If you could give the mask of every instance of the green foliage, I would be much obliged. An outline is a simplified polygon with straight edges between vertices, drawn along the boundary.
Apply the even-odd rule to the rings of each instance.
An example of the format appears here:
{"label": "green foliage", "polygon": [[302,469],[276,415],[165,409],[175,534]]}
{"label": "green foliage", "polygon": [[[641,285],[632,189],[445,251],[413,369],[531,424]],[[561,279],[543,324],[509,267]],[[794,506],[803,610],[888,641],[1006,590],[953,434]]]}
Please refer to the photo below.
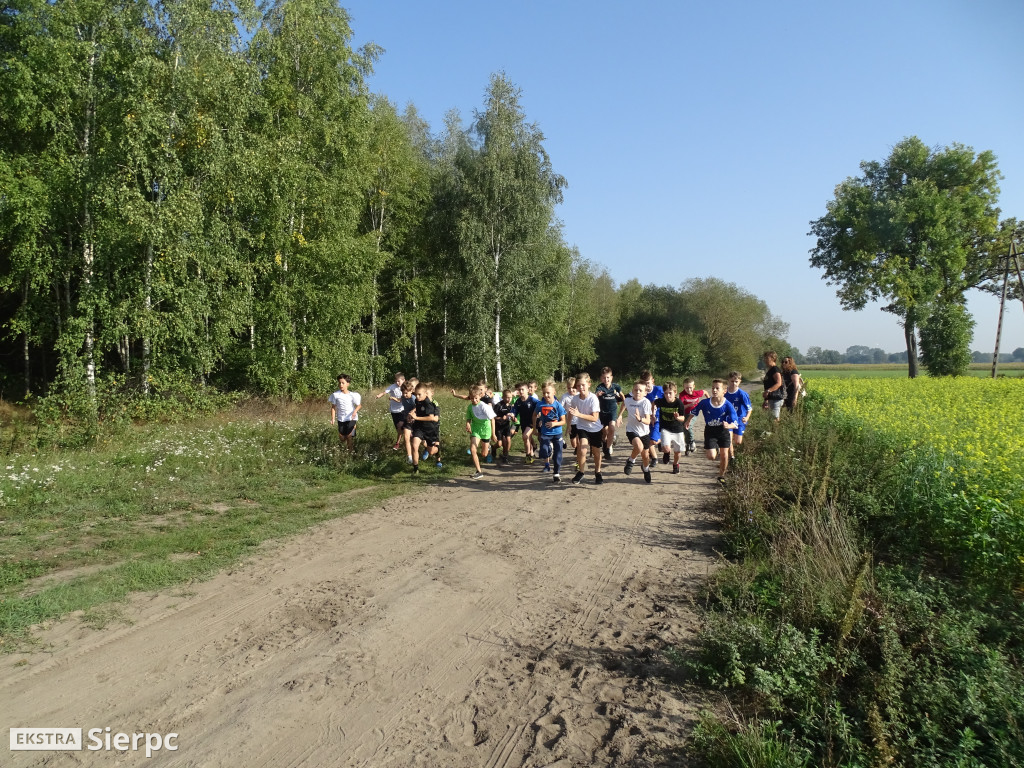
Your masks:
{"label": "green foliage", "polygon": [[838,287],[837,294],[844,309],[860,309],[875,299],[889,302],[882,309],[897,316],[906,333],[911,377],[916,376],[916,336],[918,327],[931,313],[931,306],[937,295],[944,301],[962,303],[964,290],[980,284],[991,271],[991,263],[975,255],[979,244],[996,230],[999,173],[994,154],[987,150],[976,155],[972,149],[959,144],[931,151],[915,136],[898,143],[884,162],[868,161],[861,163],[862,177],[850,178],[838,185],[825,215],[811,223],[811,233],[818,239],[809,262],[824,270],[824,279]]}
{"label": "green foliage", "polygon": [[921,360],[930,376],[956,376],[966,374],[971,362],[971,353],[970,346],[973,336],[974,321],[962,304],[954,302],[940,302],[935,305],[920,331],[922,351]]}
{"label": "green foliage", "polygon": [[858,423],[821,417],[812,401],[808,417],[792,417],[765,434],[755,414],[727,502],[725,523],[729,551],[744,560],[723,568],[713,580],[697,652],[682,661],[703,684],[729,691],[739,721],[731,725],[707,717],[694,736],[693,749],[710,764],[728,766],[759,764],[764,754],[779,764],[838,765],[1024,765],[1024,704],[1017,693],[1024,682],[1019,628],[1023,614],[1019,596],[946,569],[931,556],[936,547],[927,531],[931,503],[943,509],[950,499],[930,496],[924,480],[932,468],[913,471],[894,447],[861,433]]}

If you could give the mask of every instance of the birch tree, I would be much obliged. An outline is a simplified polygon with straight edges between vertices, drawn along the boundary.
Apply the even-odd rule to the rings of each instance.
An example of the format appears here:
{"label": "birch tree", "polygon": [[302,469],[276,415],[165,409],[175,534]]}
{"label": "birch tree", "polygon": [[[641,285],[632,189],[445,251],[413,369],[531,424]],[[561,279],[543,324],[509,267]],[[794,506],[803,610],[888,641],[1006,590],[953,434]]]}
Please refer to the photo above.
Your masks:
{"label": "birch tree", "polygon": [[460,238],[465,266],[469,301],[478,302],[488,315],[491,335],[488,353],[498,388],[503,387],[505,349],[503,345],[504,324],[535,305],[537,291],[543,277],[540,257],[551,244],[549,229],[553,222],[555,205],[561,201],[565,179],[553,171],[550,159],[543,145],[544,135],[536,124],[528,123],[520,102],[521,92],[502,72],[492,76],[486,92],[486,108],[477,114],[471,130],[477,147],[462,170],[464,180],[462,212],[460,218]]}

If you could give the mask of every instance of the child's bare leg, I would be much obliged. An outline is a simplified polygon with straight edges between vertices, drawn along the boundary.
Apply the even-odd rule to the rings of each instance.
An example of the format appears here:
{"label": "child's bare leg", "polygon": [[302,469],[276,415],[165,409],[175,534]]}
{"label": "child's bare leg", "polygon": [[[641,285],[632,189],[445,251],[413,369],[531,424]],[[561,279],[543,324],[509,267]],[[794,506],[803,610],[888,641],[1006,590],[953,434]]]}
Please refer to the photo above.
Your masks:
{"label": "child's bare leg", "polygon": [[419,448],[421,444],[421,438],[417,437],[412,438],[412,450],[413,466],[418,468],[419,460]]}
{"label": "child's bare leg", "polygon": [[478,448],[480,440],[475,434],[471,438],[471,454],[476,472],[481,472],[480,462],[478,454]]}
{"label": "child's bare leg", "polygon": [[589,448],[589,442],[582,438],[579,441],[576,456],[579,472],[585,472],[587,452]]}
{"label": "child's bare leg", "polygon": [[591,450],[594,462],[594,469],[595,473],[601,473],[601,468],[603,456],[603,449],[594,447]]}
{"label": "child's bare leg", "polygon": [[721,452],[719,463],[719,477],[725,477],[726,471],[729,461],[729,450],[724,448]]}

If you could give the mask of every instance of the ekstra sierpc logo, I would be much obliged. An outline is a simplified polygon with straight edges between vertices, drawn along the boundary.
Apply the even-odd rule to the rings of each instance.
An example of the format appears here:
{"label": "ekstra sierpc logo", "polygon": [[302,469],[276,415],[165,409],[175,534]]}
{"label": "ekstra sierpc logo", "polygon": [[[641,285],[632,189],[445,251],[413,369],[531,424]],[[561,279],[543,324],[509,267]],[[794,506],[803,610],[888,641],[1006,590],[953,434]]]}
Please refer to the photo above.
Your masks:
{"label": "ekstra sierpc logo", "polygon": [[90,751],[145,751],[147,758],[152,757],[153,753],[161,750],[176,751],[178,734],[112,732],[110,727],[89,729],[83,741],[83,728],[10,728],[10,751],[80,751],[84,749]]}

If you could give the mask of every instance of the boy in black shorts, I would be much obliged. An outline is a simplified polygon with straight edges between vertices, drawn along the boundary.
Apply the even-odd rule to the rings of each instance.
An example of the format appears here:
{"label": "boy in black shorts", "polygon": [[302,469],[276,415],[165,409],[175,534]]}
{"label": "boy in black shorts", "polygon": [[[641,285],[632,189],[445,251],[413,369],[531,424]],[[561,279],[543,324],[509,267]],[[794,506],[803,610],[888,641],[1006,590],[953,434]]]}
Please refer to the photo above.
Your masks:
{"label": "boy in black shorts", "polygon": [[425,383],[417,384],[415,392],[416,406],[410,417],[413,423],[412,434],[413,464],[413,473],[418,475],[420,458],[419,449],[421,443],[426,448],[422,458],[425,460],[432,455],[436,458],[436,466],[442,469],[442,465],[439,454],[439,407],[432,399],[434,392],[432,385]]}
{"label": "boy in black shorts", "polygon": [[714,379],[712,386],[710,399],[701,400],[686,417],[683,428],[688,429],[695,415],[703,414],[705,422],[705,443],[706,457],[710,460],[719,462],[719,474],[717,480],[721,485],[725,485],[725,474],[729,459],[731,440],[730,430],[737,429],[739,420],[733,405],[725,398],[726,384],[724,380]]}
{"label": "boy in black shorts", "polygon": [[624,397],[621,386],[613,381],[613,373],[611,368],[606,366],[602,369],[600,383],[594,391],[600,403],[600,422],[602,426],[603,450],[603,458],[610,459],[613,455],[613,448],[616,426],[616,417]]}
{"label": "boy in black shorts", "polygon": [[509,464],[508,454],[511,449],[512,437],[514,433],[514,418],[512,392],[511,388],[505,388],[499,401],[494,404],[495,418],[495,436],[502,453],[500,461],[504,464]]}

